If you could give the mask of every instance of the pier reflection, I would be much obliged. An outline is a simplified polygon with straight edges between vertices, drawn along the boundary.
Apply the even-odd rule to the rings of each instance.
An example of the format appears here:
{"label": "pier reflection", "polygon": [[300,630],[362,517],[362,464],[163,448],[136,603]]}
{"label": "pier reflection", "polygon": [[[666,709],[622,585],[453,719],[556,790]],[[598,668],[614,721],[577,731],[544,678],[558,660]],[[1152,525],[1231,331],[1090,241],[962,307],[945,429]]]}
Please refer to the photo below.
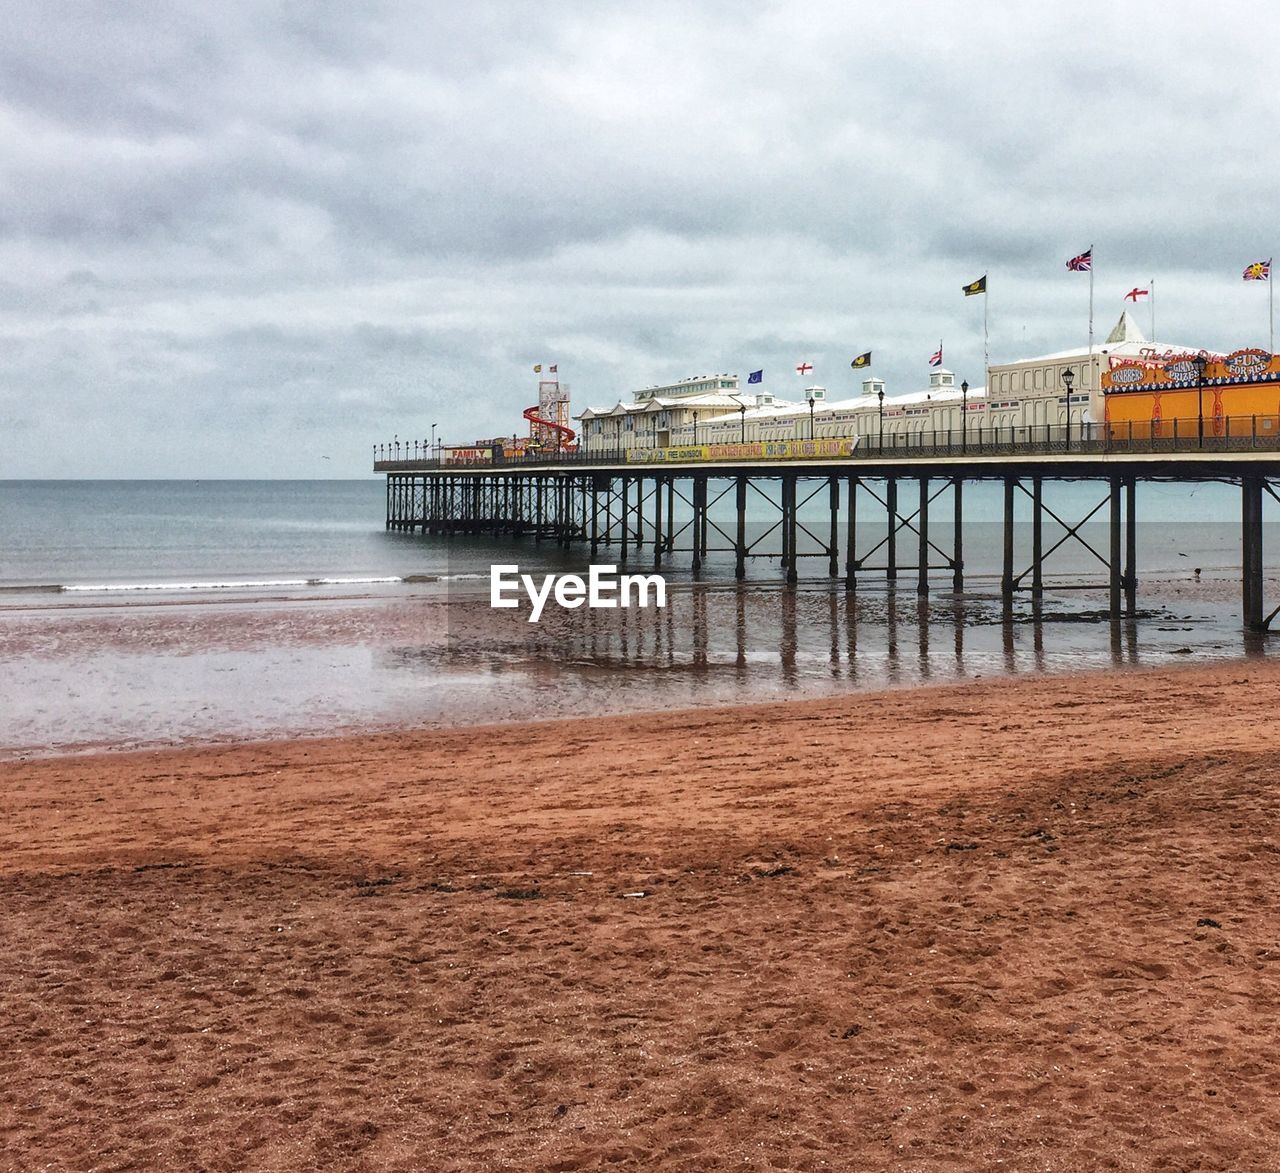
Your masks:
{"label": "pier reflection", "polygon": [[866,587],[847,593],[840,584],[804,584],[792,590],[715,581],[670,583],[665,609],[576,610],[547,609],[539,623],[530,625],[524,612],[495,612],[480,598],[451,598],[447,645],[397,650],[386,662],[398,668],[448,664],[455,680],[483,673],[504,715],[586,712],[693,704],[722,704],[1004,675],[1182,663],[1191,646],[1213,658],[1268,654],[1267,637],[1242,632],[1229,608],[1196,616],[1156,608],[1113,622],[1102,605],[1078,593],[1005,606],[996,589],[922,598],[914,590]]}

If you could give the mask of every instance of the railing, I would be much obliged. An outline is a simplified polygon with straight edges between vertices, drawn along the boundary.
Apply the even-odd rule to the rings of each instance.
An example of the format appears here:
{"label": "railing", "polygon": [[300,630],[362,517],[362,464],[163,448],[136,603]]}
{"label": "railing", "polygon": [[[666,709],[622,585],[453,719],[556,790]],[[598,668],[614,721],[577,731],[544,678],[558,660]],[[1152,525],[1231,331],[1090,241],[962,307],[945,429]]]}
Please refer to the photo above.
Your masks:
{"label": "railing", "polygon": [[[1091,455],[1162,453],[1190,454],[1280,450],[1280,417],[1255,415],[1151,422],[1138,420],[1112,424],[1059,424],[938,430],[880,436],[859,436],[850,457],[788,457],[825,462],[902,457],[965,457],[1074,454]],[[484,461],[454,462],[438,458],[424,459],[409,455],[407,445],[380,445],[375,452],[374,472],[504,467],[509,468],[560,466],[616,466],[628,463],[627,450],[647,450],[645,445],[632,445],[627,448],[589,448],[574,452],[525,454]],[[707,457],[715,462],[775,464],[774,458]],[[633,462],[637,469],[655,467],[651,462]],[[818,440],[855,438],[823,435]],[[698,459],[685,457],[677,463],[697,463]]]}

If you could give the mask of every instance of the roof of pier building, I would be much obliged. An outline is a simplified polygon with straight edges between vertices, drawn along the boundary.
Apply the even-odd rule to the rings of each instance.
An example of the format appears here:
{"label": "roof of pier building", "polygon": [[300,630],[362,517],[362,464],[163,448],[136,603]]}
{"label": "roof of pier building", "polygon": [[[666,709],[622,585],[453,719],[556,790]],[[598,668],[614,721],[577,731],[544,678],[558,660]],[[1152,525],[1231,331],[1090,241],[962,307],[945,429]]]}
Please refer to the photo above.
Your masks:
{"label": "roof of pier building", "polygon": [[[989,383],[1002,377],[1057,366],[1075,365],[1079,367],[1077,389],[1089,390],[1088,371],[1091,365],[1099,369],[1111,358],[1154,359],[1199,352],[1201,348],[1197,346],[1154,342],[1148,339],[1127,309],[1103,341],[1095,342],[1092,355],[1086,343],[1067,350],[1000,363],[991,363],[988,372]],[[996,386],[999,392],[1039,390],[1059,395],[1062,390],[1060,369],[1051,385],[1047,381],[1040,386],[1012,386]]]}

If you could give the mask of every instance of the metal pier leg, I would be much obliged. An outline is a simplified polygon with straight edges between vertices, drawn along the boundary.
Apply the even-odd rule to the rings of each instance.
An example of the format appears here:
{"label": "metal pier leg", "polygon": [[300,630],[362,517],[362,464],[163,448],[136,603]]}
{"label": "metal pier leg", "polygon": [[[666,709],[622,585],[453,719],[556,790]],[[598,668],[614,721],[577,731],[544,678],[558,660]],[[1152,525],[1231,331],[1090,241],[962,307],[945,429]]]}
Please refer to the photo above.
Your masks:
{"label": "metal pier leg", "polygon": [[856,549],[856,496],[858,480],[855,476],[849,476],[847,484],[846,544],[846,590],[856,590],[856,572],[857,568]]}
{"label": "metal pier leg", "polygon": [[1014,589],[1014,548],[1015,482],[1013,478],[1005,477],[1004,483],[1003,563],[1001,585],[1001,593],[1006,607],[1012,604]]}
{"label": "metal pier leg", "polygon": [[891,476],[887,479],[886,494],[888,525],[886,556],[886,580],[890,583],[895,583],[897,578],[897,532],[898,526],[897,481],[895,477]]}
{"label": "metal pier leg", "polygon": [[1124,578],[1125,610],[1131,617],[1136,611],[1136,476],[1131,476],[1126,479],[1126,512],[1125,535],[1126,548]]}
{"label": "metal pier leg", "polygon": [[1122,481],[1120,477],[1112,476],[1110,480],[1110,520],[1109,615],[1114,622],[1121,617],[1123,581],[1121,520],[1122,516]]}
{"label": "metal pier leg", "polygon": [[598,478],[593,474],[590,479],[590,493],[588,506],[590,511],[589,525],[590,539],[590,556],[593,563],[596,559],[599,547],[599,517]]}
{"label": "metal pier leg", "polygon": [[839,573],[838,542],[839,530],[838,526],[840,494],[838,479],[833,475],[828,477],[830,521],[828,553],[828,571],[831,578],[837,577]]}
{"label": "metal pier leg", "polygon": [[674,476],[669,476],[667,480],[666,537],[665,542],[667,553],[674,553]]}
{"label": "metal pier leg", "polygon": [[[957,476],[953,481],[953,590],[957,594],[962,593],[964,588],[963,573],[963,504],[962,500],[963,486],[962,478]],[[957,633],[961,629],[958,624]]]}
{"label": "metal pier leg", "polygon": [[707,482],[705,477],[695,475],[692,480],[691,493],[693,514],[692,523],[692,570],[695,576],[700,573],[702,562],[702,525],[705,514]]}
{"label": "metal pier leg", "polygon": [[796,558],[797,532],[796,519],[797,477],[792,474],[783,477],[783,523],[784,539],[783,543],[785,575],[786,581],[790,586],[798,581]]}
{"label": "metal pier leg", "polygon": [[535,495],[534,512],[535,544],[542,541],[545,524],[545,510],[544,506],[545,478],[542,474],[535,474]]}
{"label": "metal pier leg", "polygon": [[745,534],[747,489],[748,485],[746,476],[739,475],[736,480],[736,508],[735,577],[739,582],[745,579],[746,539]]}
{"label": "metal pier leg", "polygon": [[613,517],[613,479],[612,474],[608,474],[605,479],[605,495],[604,512],[605,510],[603,541],[606,547],[612,545]]}
{"label": "metal pier leg", "polygon": [[929,519],[929,479],[922,476],[919,480],[920,502],[918,520],[919,550],[917,585],[917,594],[923,598],[929,594],[929,579],[928,575],[929,565],[928,527]]}
{"label": "metal pier leg", "polygon": [[1242,504],[1242,588],[1243,620],[1246,628],[1255,631],[1265,630],[1263,579],[1263,509],[1262,504],[1263,478],[1256,475],[1244,475],[1241,480]]}
{"label": "metal pier leg", "polygon": [[663,485],[660,477],[654,476],[654,539],[653,544],[655,569],[660,567],[663,547],[662,535],[663,529],[662,491]]}
{"label": "metal pier leg", "polygon": [[1034,603],[1039,603],[1043,595],[1043,510],[1042,506],[1043,488],[1043,478],[1036,475],[1033,479],[1033,508],[1032,531],[1033,560],[1032,573],[1032,595]]}
{"label": "metal pier leg", "polygon": [[[645,479],[642,473],[637,479],[637,488],[635,512],[636,517],[635,543],[637,551],[642,550],[644,543],[644,509]],[[656,493],[656,478],[655,480],[655,495]]]}
{"label": "metal pier leg", "polygon": [[388,476],[386,481],[385,504],[385,529],[389,531],[391,527],[392,501],[392,477]]}
{"label": "metal pier leg", "polygon": [[621,545],[621,561],[625,563],[628,558],[629,528],[629,516],[628,518],[630,478],[624,475],[620,478],[621,484],[621,533],[620,537]]}

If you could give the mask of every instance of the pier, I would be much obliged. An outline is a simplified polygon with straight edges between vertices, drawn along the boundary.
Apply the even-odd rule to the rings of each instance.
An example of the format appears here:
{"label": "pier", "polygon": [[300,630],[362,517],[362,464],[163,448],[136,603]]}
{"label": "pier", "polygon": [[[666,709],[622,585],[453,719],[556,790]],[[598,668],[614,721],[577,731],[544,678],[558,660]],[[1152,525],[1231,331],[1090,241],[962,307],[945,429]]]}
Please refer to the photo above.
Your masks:
{"label": "pier", "polygon": [[[1042,438],[1016,444],[978,437],[923,434],[909,445],[856,447],[850,456],[824,457],[819,441],[812,456],[789,459],[705,459],[698,450],[639,450],[542,455],[508,463],[443,464],[424,450],[402,456],[388,445],[375,448],[374,470],[386,475],[386,527],[429,534],[501,535],[586,549],[591,557],[660,568],[675,555],[689,556],[695,577],[711,554],[730,556],[740,581],[751,558],[777,559],[784,586],[798,582],[803,564],[852,591],[874,577],[925,596],[936,590],[964,591],[965,485],[996,481],[1003,489],[1003,555],[999,590],[1007,606],[1022,594],[1037,602],[1047,590],[1104,590],[1113,621],[1137,612],[1136,532],[1141,483],[1229,483],[1240,490],[1241,617],[1248,630],[1267,631],[1280,610],[1265,599],[1264,498],[1280,501],[1280,436],[1260,435],[1256,426],[1221,435],[1166,438],[1098,436],[1089,428],[1046,428]],[[1070,543],[1084,548],[1098,568],[1097,581],[1054,582],[1052,556]],[[1098,490],[1084,515],[1068,513],[1054,501],[1054,487],[1064,482],[1086,482]],[[1082,531],[1087,523],[1104,524],[1107,541],[1100,546]],[[1030,513],[1029,535],[1014,525],[1019,508]],[[949,518],[944,538],[930,525]],[[875,540],[863,537],[868,521],[875,524]],[[748,513],[758,522],[749,535]]]}

